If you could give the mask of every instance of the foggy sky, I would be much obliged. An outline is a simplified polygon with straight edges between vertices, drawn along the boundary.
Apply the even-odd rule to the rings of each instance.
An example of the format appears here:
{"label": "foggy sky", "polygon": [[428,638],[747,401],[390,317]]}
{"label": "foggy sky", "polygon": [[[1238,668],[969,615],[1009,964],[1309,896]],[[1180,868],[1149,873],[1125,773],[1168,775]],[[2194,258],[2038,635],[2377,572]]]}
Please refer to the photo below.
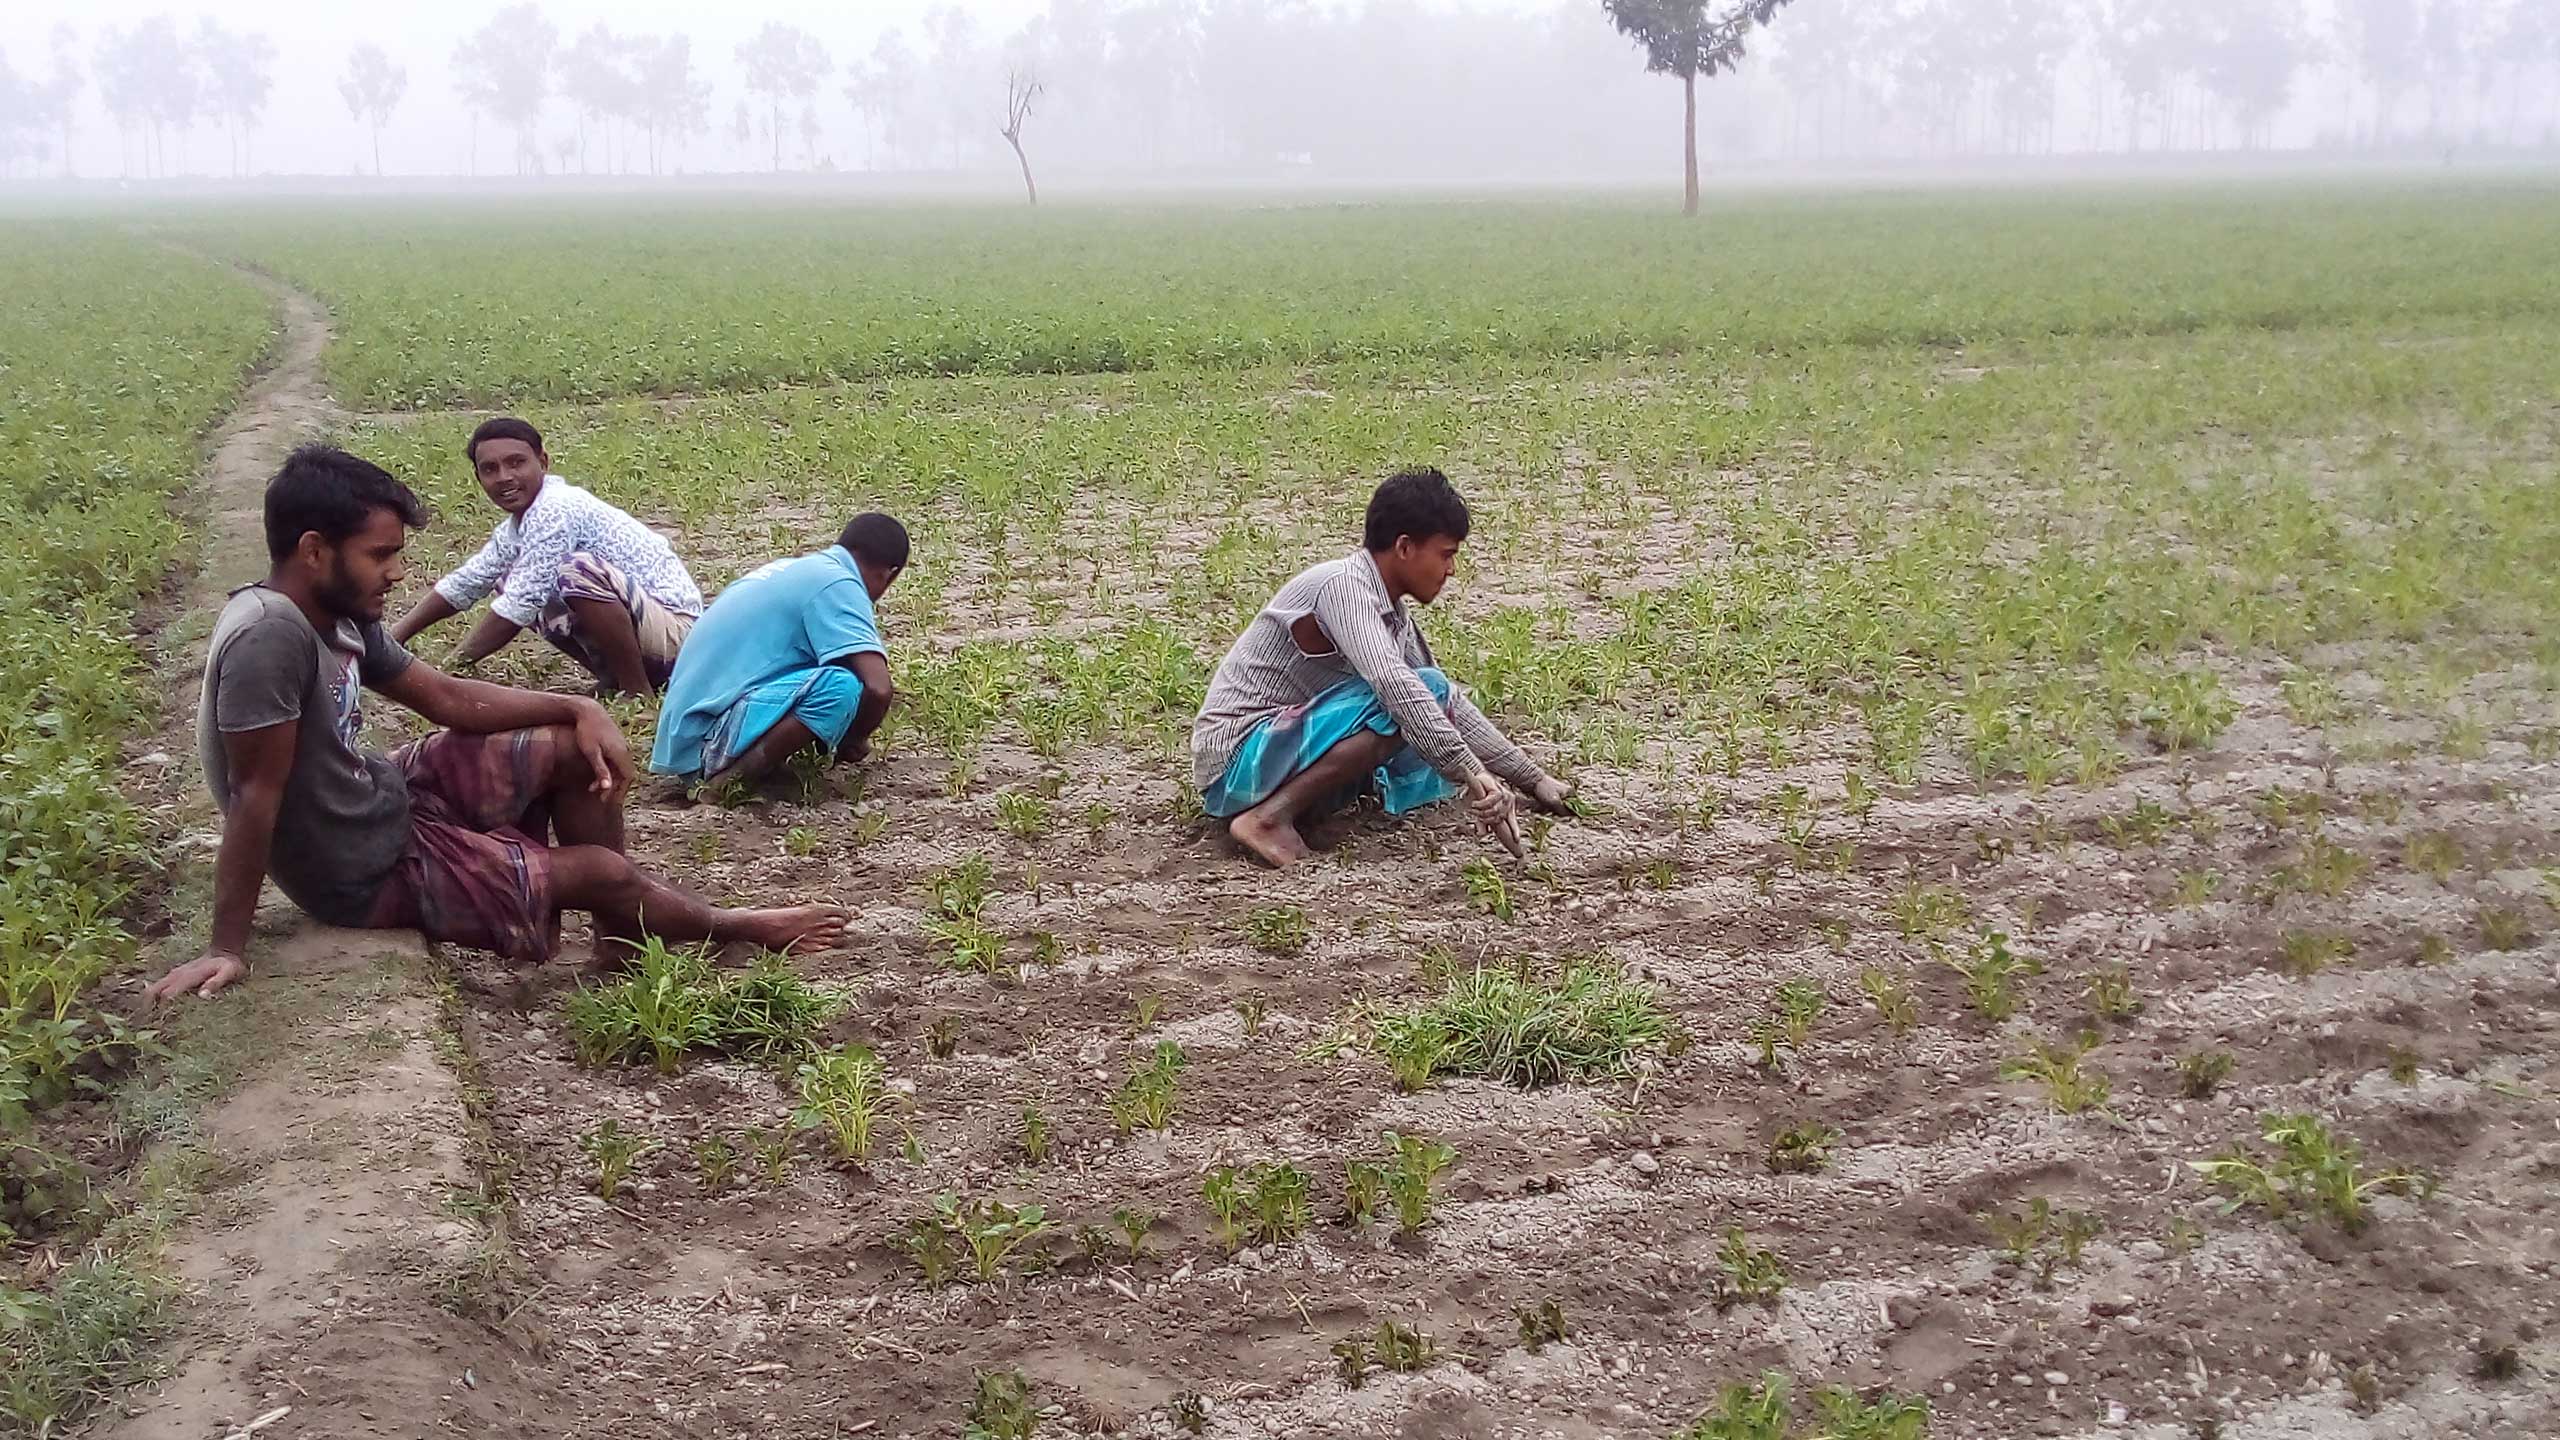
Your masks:
{"label": "foggy sky", "polygon": [[[1335,0],[1389,15],[1371,34],[1413,37],[1412,55],[1275,55],[1263,109],[1292,105],[1329,115],[1327,166],[1379,135],[1377,165],[1413,166],[1447,154],[1455,176],[1658,177],[1677,156],[1678,83],[1643,72],[1641,53],[1611,29],[1596,0]],[[346,176],[371,169],[370,133],[350,116],[337,88],[355,44],[372,41],[409,70],[406,95],[381,135],[381,165],[392,175],[514,174],[510,140],[485,119],[476,136],[454,83],[455,45],[499,9],[501,0],[0,0],[0,57],[30,79],[47,73],[56,24],[73,26],[72,57],[88,73],[110,28],[165,14],[187,32],[202,18],[265,35],[275,44],[274,89],[247,153],[250,173]],[[1701,84],[1702,145],[1712,165],[1742,154],[1810,156],[1847,143],[1968,153],[2184,148],[2241,142],[2195,81],[2156,100],[2149,145],[2138,119],[2128,133],[2120,82],[2083,53],[2054,64],[2044,133],[2025,139],[1996,78],[1914,126],[1914,95],[1933,82],[1919,64],[1862,91],[1813,54],[1822,35],[1896,11],[1890,0],[1798,0],[1763,37],[1738,74]],[[786,168],[862,169],[880,162],[880,140],[845,93],[846,70],[892,28],[925,51],[924,19],[942,0],[542,0],[563,43],[599,21],[623,33],[683,33],[710,93],[708,130],[673,144],[669,168],[691,173],[765,170],[772,140],[733,133],[743,89],[736,47],[768,20],[805,27],[827,47],[833,68],[814,98],[815,138],[789,125]],[[2393,140],[2550,146],[2559,135],[2560,40],[2536,70],[2497,69],[2498,34],[2470,38],[2466,76],[2415,81],[2396,103]],[[1151,135],[1093,81],[1054,77],[1028,135],[1035,162],[1062,172],[1211,167],[1255,147],[1234,132],[1206,141],[1201,100]],[[980,94],[934,102],[942,138],[891,146],[899,169],[959,170],[998,183],[1013,166],[995,134],[1003,76],[993,47],[1049,7],[1048,0],[959,0],[989,48]],[[2280,148],[2371,133],[2378,101],[2325,33],[2306,55],[2298,81],[2245,138]],[[138,172],[134,138],[120,132],[89,72],[76,102],[70,168],[91,179]],[[210,124],[169,142],[161,162],[176,175],[228,176],[232,164],[220,129]],[[1499,13],[1514,26],[1429,48],[1438,15]],[[2486,27],[2509,12],[2560,0],[2424,0],[2476,10]],[[555,97],[538,145],[562,147],[576,120]],[[2314,29],[2330,30],[2335,6],[2367,0],[2297,0]],[[1977,10],[2059,7],[2063,0],[1965,0]],[[59,156],[18,163],[17,176],[59,173]],[[1232,73],[1201,78],[1202,91],[1234,90]],[[1084,0],[1114,12],[1144,0]],[[1296,158],[1295,138],[1263,149]]]}

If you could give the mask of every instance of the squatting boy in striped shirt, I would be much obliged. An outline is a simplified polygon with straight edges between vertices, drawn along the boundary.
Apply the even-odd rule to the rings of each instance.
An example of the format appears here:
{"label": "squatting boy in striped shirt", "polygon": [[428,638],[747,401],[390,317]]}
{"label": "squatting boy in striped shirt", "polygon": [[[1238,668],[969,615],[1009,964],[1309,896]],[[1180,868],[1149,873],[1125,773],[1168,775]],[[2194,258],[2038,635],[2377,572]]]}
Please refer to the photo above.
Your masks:
{"label": "squatting boy in striped shirt", "polygon": [[1403,601],[1431,604],[1454,573],[1456,555],[1469,530],[1468,507],[1436,468],[1401,471],[1379,486],[1368,505],[1362,550],[1308,569],[1284,584],[1227,653],[1212,679],[1192,736],[1195,780],[1209,814],[1227,819],[1232,837],[1272,866],[1285,868],[1310,853],[1296,825],[1311,806],[1374,787],[1391,815],[1464,793],[1474,818],[1517,850],[1514,786],[1547,811],[1563,811],[1571,787],[1547,773],[1506,737],[1441,673]]}

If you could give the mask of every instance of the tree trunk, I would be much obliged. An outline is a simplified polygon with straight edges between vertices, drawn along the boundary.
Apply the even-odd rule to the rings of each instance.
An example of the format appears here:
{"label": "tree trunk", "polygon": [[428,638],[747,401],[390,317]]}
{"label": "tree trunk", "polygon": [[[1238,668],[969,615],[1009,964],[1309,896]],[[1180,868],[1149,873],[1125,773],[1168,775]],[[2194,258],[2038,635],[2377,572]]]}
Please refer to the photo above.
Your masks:
{"label": "tree trunk", "polygon": [[1026,155],[1015,133],[1007,131],[1004,135],[1017,157],[1026,189],[1028,203],[1036,208],[1038,201],[1036,188]]}
{"label": "tree trunk", "polygon": [[1682,75],[1684,91],[1684,216],[1696,216],[1699,206],[1699,185],[1697,155],[1695,81],[1694,72]]}
{"label": "tree trunk", "polygon": [[769,119],[769,137],[772,149],[772,168],[777,174],[780,170],[779,119],[779,105],[777,100],[771,108]]}

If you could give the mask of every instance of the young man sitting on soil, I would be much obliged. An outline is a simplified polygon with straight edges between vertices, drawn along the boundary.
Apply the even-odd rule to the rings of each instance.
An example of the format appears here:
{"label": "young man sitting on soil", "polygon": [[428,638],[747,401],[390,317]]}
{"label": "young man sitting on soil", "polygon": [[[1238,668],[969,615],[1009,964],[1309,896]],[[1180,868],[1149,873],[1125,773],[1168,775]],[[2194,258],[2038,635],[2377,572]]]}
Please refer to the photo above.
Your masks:
{"label": "young man sitting on soil", "polygon": [[456,657],[464,667],[485,659],[529,626],[585,666],[607,692],[644,693],[663,688],[688,632],[704,607],[700,590],[664,538],[625,512],[551,473],[540,432],[520,418],[500,417],[483,422],[465,448],[481,488],[504,515],[481,550],[450,574],[391,628],[390,639],[403,646],[428,627],[467,610],[495,590],[488,614],[469,633]]}
{"label": "young man sitting on soil", "polygon": [[1517,853],[1512,784],[1548,811],[1563,811],[1570,787],[1541,770],[1441,674],[1403,601],[1431,604],[1449,581],[1470,520],[1463,500],[1439,470],[1400,471],[1377,488],[1367,508],[1363,550],[1309,568],[1286,583],[1228,651],[1212,679],[1192,736],[1195,779],[1209,814],[1228,819],[1230,834],[1260,859],[1283,869],[1309,854],[1296,824],[1312,806],[1375,786],[1388,813],[1399,815],[1464,791],[1472,815]]}
{"label": "young man sitting on soil", "polygon": [[[270,483],[263,502],[271,575],[232,594],[210,638],[198,726],[207,780],[223,815],[210,943],[202,957],[177,967],[147,990],[150,998],[214,993],[245,975],[245,950],[263,879],[271,875],[298,907],[328,924],[405,929],[532,963],[552,956],[562,909],[591,911],[599,941],[738,941],[780,951],[827,949],[842,937],[847,913],[834,906],[725,911],[646,875],[625,858],[622,807],[632,770],[623,738],[598,702],[450,677],[411,657],[381,626],[384,601],[402,577],[406,531],[423,520],[415,495],[379,467],[338,449],[311,445],[296,451]],[[360,691],[369,687],[444,728],[386,757],[359,749]]]}
{"label": "young man sitting on soil", "polygon": [[866,513],[847,523],[836,545],[814,554],[770,562],[726,588],[703,616],[675,668],[661,710],[650,768],[700,784],[749,783],[771,772],[796,753],[812,750],[854,763],[862,760],[895,695],[873,604],[898,578],[909,558],[909,537],[901,523],[886,514]]}

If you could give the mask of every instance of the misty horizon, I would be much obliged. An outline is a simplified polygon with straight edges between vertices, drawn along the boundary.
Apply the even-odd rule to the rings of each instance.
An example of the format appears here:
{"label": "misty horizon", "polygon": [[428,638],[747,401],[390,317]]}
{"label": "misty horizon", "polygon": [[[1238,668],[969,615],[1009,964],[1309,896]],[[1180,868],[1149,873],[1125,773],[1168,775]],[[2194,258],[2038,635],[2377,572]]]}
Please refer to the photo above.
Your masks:
{"label": "misty horizon", "polygon": [[[861,173],[1010,183],[1017,165],[1056,177],[1658,181],[1679,168],[1681,87],[1614,26],[1598,1],[1436,9],[1390,0],[1325,9],[1239,0],[1032,0],[959,6],[903,0],[856,21],[807,0],[769,0],[722,11],[667,0],[353,13],[282,0],[193,7],[35,0],[0,35],[0,178],[400,177]],[[1859,8],[1838,0],[1797,0],[1754,34],[1737,70],[1698,80],[1701,165],[1782,168],[1845,161],[2319,150],[2435,154],[2560,146],[2560,15],[2532,0],[2251,0],[2120,7],[2093,0],[1925,0]],[[1008,80],[1031,96],[1018,163],[1006,140]]]}

